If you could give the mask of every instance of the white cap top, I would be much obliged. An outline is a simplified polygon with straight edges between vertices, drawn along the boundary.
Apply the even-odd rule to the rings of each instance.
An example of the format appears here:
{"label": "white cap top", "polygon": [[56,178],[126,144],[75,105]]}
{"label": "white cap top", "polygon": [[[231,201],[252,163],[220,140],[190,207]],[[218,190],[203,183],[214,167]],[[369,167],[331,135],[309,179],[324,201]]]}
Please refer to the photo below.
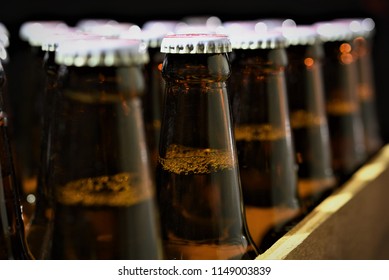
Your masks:
{"label": "white cap top", "polygon": [[324,22],[320,22],[314,23],[312,26],[317,30],[315,31],[319,34],[320,38],[323,42],[336,41],[343,41],[352,39],[355,35],[352,30],[348,27],[348,25],[340,22],[332,21],[322,21]]}
{"label": "white cap top", "polygon": [[7,58],[7,54],[6,50],[4,46],[0,44],[0,59],[2,60],[6,60]]}
{"label": "white cap top", "polygon": [[100,39],[103,37],[101,36],[95,35],[78,31],[78,30],[69,31],[67,32],[60,32],[49,34],[42,40],[42,42],[41,47],[43,51],[55,52],[58,47],[58,45],[65,41],[69,40],[82,39],[90,39],[88,38]]}
{"label": "white cap top", "polygon": [[127,32],[121,34],[120,37],[130,39],[139,39],[146,43],[149,48],[160,48],[161,42],[164,36],[170,34],[174,34],[176,26],[180,21],[166,20],[152,20],[154,21],[149,21],[144,24],[139,32],[134,32],[134,30]]}
{"label": "white cap top", "polygon": [[208,27],[210,29],[214,29],[222,25],[222,22],[220,18],[216,16],[211,15],[207,16],[208,15],[200,16],[193,15],[189,16],[183,17],[181,21],[186,24],[189,25],[196,26],[200,26],[200,25]]}
{"label": "white cap top", "polygon": [[149,57],[146,45],[139,40],[135,40],[114,38],[107,38],[101,37],[100,39],[94,38],[66,40],[59,44],[56,50],[56,55],[55,59],[56,63],[71,66],[85,67],[106,66],[124,66],[145,64],[149,61]]}
{"label": "white cap top", "polygon": [[0,33],[3,33],[8,36],[10,35],[8,28],[2,23],[0,21]]}
{"label": "white cap top", "polygon": [[282,34],[282,33],[278,31],[273,30],[271,31],[258,33],[253,31],[249,31],[243,32],[232,33],[229,35],[233,49],[271,49],[284,48],[286,45],[286,40]]}
{"label": "white cap top", "polygon": [[265,33],[272,30],[272,29],[284,27],[292,27],[296,26],[295,20],[290,19],[258,19],[254,20],[250,20],[230,21],[224,21],[223,26],[224,31],[228,34],[232,34],[241,32],[245,32],[249,31],[250,32]]}
{"label": "white cap top", "polygon": [[0,45],[2,45],[4,47],[8,47],[9,45],[9,37],[4,33],[0,32]]}
{"label": "white cap top", "polygon": [[0,44],[6,48],[9,46],[9,31],[4,24],[0,22]]}
{"label": "white cap top", "polygon": [[86,20],[79,22],[76,27],[80,30],[84,32],[89,33],[96,35],[110,37],[120,37],[122,33],[131,32],[140,32],[140,27],[134,23],[124,22],[119,22],[112,20]]}
{"label": "white cap top", "polygon": [[32,46],[41,46],[42,41],[48,33],[61,32],[68,30],[70,27],[65,23],[61,21],[30,21],[22,24],[19,31],[19,35],[21,39],[28,42]]}
{"label": "white cap top", "polygon": [[374,33],[375,27],[375,23],[373,19],[369,18],[338,18],[333,20],[335,21],[333,22],[344,24],[357,36],[369,37],[370,36]]}
{"label": "white cap top", "polygon": [[180,34],[187,34],[198,33],[203,34],[207,33],[216,34],[220,34],[220,30],[222,27],[222,22],[218,17],[214,16],[189,16],[182,18],[181,22],[177,24],[175,29],[175,33]]}
{"label": "white cap top", "polygon": [[145,22],[142,26],[142,30],[145,31],[151,31],[149,30],[155,31],[161,33],[167,33],[174,32],[176,28],[177,25],[181,23],[181,21],[169,20],[152,20]]}
{"label": "white cap top", "polygon": [[275,30],[280,31],[282,34],[286,39],[287,46],[288,45],[312,45],[318,42],[320,39],[319,35],[314,27],[309,25],[297,25],[293,27],[285,27],[275,28]]}
{"label": "white cap top", "polygon": [[232,52],[231,43],[227,35],[221,34],[203,34],[197,33],[195,34],[174,34],[165,36],[162,41],[161,46],[161,53],[187,54],[206,54],[219,53]]}
{"label": "white cap top", "polygon": [[117,21],[113,19],[100,19],[102,18],[94,19],[90,18],[92,19],[86,18],[88,19],[82,19],[76,23],[75,27],[85,32],[89,32],[90,28],[94,28],[95,26],[110,25],[118,24],[118,21]]}

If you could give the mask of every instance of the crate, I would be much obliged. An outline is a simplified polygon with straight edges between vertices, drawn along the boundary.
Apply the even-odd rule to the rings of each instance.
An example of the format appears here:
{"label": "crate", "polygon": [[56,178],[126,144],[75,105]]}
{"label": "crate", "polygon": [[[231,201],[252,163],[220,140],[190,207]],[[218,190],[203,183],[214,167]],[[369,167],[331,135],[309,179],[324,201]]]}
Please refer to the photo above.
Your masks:
{"label": "crate", "polygon": [[389,259],[389,145],[385,145],[377,154],[353,174],[353,176],[322,202],[291,230],[264,253],[258,256],[257,260],[265,259],[270,260],[316,260],[325,259],[330,260]]}

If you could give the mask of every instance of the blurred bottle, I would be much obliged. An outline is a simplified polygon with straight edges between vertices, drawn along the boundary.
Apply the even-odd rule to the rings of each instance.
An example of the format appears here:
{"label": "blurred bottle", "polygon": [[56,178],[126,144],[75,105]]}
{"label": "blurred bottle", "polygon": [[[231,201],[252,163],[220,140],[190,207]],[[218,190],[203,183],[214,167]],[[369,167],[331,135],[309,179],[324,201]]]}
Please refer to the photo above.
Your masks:
{"label": "blurred bottle", "polygon": [[58,92],[53,100],[54,112],[50,130],[50,146],[48,150],[47,186],[52,193],[52,204],[54,209],[53,228],[48,259],[162,259],[162,252],[158,214],[155,201],[155,183],[151,175],[143,122],[141,96],[145,88],[143,67],[149,58],[146,47],[140,41],[108,38],[75,40],[61,42],[56,49],[55,60],[60,66],[58,79],[60,83]]}
{"label": "blurred bottle", "polygon": [[[13,159],[7,127],[8,123],[7,115],[4,110],[3,95],[2,89],[3,89],[6,81],[6,77],[0,59],[0,164],[1,170],[0,183],[0,260],[7,260],[20,259],[24,260],[33,259],[26,242],[21,208],[19,188],[15,173]],[[0,44],[0,57],[4,60],[6,52],[3,45]]]}
{"label": "blurred bottle", "polygon": [[144,23],[139,34],[131,30],[131,31],[121,34],[121,38],[137,38],[143,41],[147,46],[150,60],[145,66],[145,70],[146,87],[145,92],[142,98],[144,118],[146,130],[146,139],[148,144],[153,174],[155,173],[158,157],[158,149],[160,133],[162,108],[165,84],[161,74],[163,60],[165,55],[160,52],[161,41],[164,36],[175,32],[175,28],[181,22],[172,20],[151,20]]}
{"label": "blurred bottle", "polygon": [[283,34],[286,39],[287,43],[288,66],[286,68],[287,87],[290,115],[290,119],[295,152],[298,165],[298,186],[300,197],[305,208],[309,211],[333,191],[336,186],[336,179],[332,167],[332,155],[325,103],[324,84],[322,69],[322,62],[324,51],[322,44],[314,28],[310,26],[297,25],[294,27],[284,27],[279,29]]}
{"label": "blurred bottle", "polygon": [[232,67],[232,74],[229,85],[231,94],[234,128],[245,207],[248,226],[253,240],[262,252],[267,249],[294,226],[303,213],[298,194],[297,179],[297,166],[290,125],[285,70],[288,62],[285,47],[285,40],[280,32],[263,32],[259,33],[248,31],[228,34],[231,39],[234,58],[231,63]]}
{"label": "blurred bottle", "polygon": [[27,21],[22,24],[19,30],[19,36],[25,44],[25,52],[15,59],[21,59],[23,67],[17,81],[12,81],[20,87],[17,91],[17,94],[12,94],[11,108],[14,118],[14,125],[17,129],[14,130],[14,134],[16,146],[15,150],[16,164],[16,172],[21,181],[21,199],[24,210],[24,219],[27,224],[34,210],[35,204],[35,196],[40,160],[40,142],[42,135],[43,98],[45,73],[43,67],[43,59],[44,53],[41,48],[42,42],[49,33],[56,32],[70,28],[63,21]]}
{"label": "blurred bottle", "polygon": [[323,68],[325,93],[326,109],[330,134],[332,154],[332,166],[339,183],[343,182],[364,163],[367,158],[367,153],[364,136],[364,130],[358,92],[357,56],[352,42],[353,32],[344,24],[333,22],[318,22],[312,25],[317,31],[323,43],[324,51]]}
{"label": "blurred bottle", "polygon": [[370,18],[348,18],[343,19],[336,19],[335,21],[346,25],[353,33],[352,42],[354,52],[355,50],[358,82],[357,88],[364,131],[366,149],[368,157],[373,155],[383,146],[383,141],[381,137],[376,108],[375,89],[373,68],[372,61],[372,50],[373,38],[375,31],[375,22]]}
{"label": "blurred bottle", "polygon": [[161,137],[159,149],[159,160],[157,168],[157,195],[160,208],[163,240],[167,259],[254,259],[258,254],[247,230],[243,209],[238,165],[235,144],[232,133],[232,124],[226,82],[231,72],[228,54],[232,49],[227,36],[216,34],[177,34],[165,36],[161,44],[161,52],[166,53],[162,71],[162,75],[166,83],[165,100],[161,126]]}
{"label": "blurred bottle", "polygon": [[37,181],[37,186],[35,194],[35,205],[34,210],[28,223],[26,223],[26,234],[29,247],[32,253],[36,259],[45,259],[48,253],[47,248],[51,233],[50,222],[53,216],[53,207],[50,200],[51,194],[50,190],[47,185],[47,179],[49,175],[47,170],[50,160],[48,150],[50,146],[52,124],[54,120],[53,116],[54,112],[54,99],[58,93],[59,87],[59,78],[58,80],[60,66],[55,61],[55,55],[57,47],[60,43],[68,40],[97,38],[101,38],[101,36],[90,35],[86,33],[80,32],[74,29],[70,29],[51,33],[45,35],[45,39],[42,42],[41,47],[44,54],[42,63],[44,71],[44,89],[42,93],[42,125],[40,152],[40,162]]}

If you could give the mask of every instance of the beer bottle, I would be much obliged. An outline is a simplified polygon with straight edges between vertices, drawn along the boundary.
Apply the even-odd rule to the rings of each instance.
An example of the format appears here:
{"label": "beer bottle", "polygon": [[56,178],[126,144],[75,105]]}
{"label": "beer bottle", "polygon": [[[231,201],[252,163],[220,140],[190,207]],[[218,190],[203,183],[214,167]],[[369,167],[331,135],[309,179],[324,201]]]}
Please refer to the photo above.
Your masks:
{"label": "beer bottle", "polygon": [[151,175],[142,114],[141,94],[144,89],[144,81],[143,66],[149,59],[146,46],[139,41],[114,38],[67,40],[58,45],[55,55],[55,62],[60,65],[59,74],[59,89],[53,101],[54,112],[50,130],[50,145],[48,149],[47,186],[52,193],[51,202],[55,217],[51,220],[52,232],[48,259],[162,259],[162,252],[158,214],[155,198],[155,183]]}
{"label": "beer bottle", "polygon": [[380,128],[378,124],[375,95],[374,74],[372,62],[372,50],[373,38],[375,31],[375,24],[372,18],[346,18],[344,19],[336,19],[335,21],[346,25],[353,33],[352,41],[351,42],[355,51],[357,70],[357,77],[358,81],[357,88],[364,131],[366,150],[368,157],[373,155],[383,146],[383,141],[380,134]]}
{"label": "beer bottle", "polygon": [[220,34],[177,34],[164,36],[161,45],[161,52],[166,53],[162,69],[162,75],[166,83],[163,110],[157,171],[157,191],[162,227],[162,235],[165,255],[166,259],[253,259],[258,255],[257,250],[247,230],[243,209],[238,163],[232,129],[232,123],[226,82],[231,73],[228,54],[232,48],[227,36]]}
{"label": "beer bottle", "polygon": [[[7,125],[7,115],[4,110],[3,95],[2,88],[3,90],[6,81],[6,77],[0,59],[0,172],[1,170],[0,179],[0,260],[24,259],[23,260],[33,259],[26,242],[22,214],[20,199],[20,191],[16,177]],[[0,44],[0,57],[3,59],[6,53],[4,47]]]}
{"label": "beer bottle", "polygon": [[51,230],[49,223],[53,216],[53,209],[50,198],[51,194],[47,184],[47,171],[49,159],[48,153],[48,149],[51,145],[50,140],[53,118],[54,99],[59,89],[59,83],[58,78],[60,66],[55,61],[55,55],[56,49],[60,43],[68,40],[92,38],[102,38],[99,36],[91,35],[72,29],[46,34],[41,44],[42,51],[44,52],[42,65],[44,70],[44,88],[42,94],[42,128],[40,148],[40,161],[38,173],[37,184],[35,195],[35,205],[34,210],[26,226],[26,231],[27,241],[31,251],[36,259],[45,259],[47,254],[47,245],[50,240]]}
{"label": "beer bottle", "polygon": [[234,128],[246,216],[249,230],[254,241],[261,252],[267,249],[274,243],[294,225],[303,213],[298,193],[297,178],[297,166],[294,147],[291,133],[285,72],[288,61],[285,48],[286,42],[281,33],[272,31],[258,33],[248,31],[229,34],[231,40],[234,57],[231,63],[232,67],[232,73],[229,85],[231,94]]}
{"label": "beer bottle", "polygon": [[324,83],[322,69],[322,61],[324,53],[323,47],[319,37],[315,30],[312,26],[302,25],[297,25],[294,27],[283,27],[279,29],[283,34],[287,42],[287,46],[286,50],[288,58],[288,64],[286,68],[286,75],[287,87],[292,134],[298,167],[298,189],[304,207],[309,211],[333,191],[336,185],[336,181],[331,162],[332,155],[327,117],[325,109]]}
{"label": "beer bottle", "polygon": [[23,60],[23,67],[19,76],[22,81],[13,81],[20,88],[16,97],[12,97],[12,110],[14,117],[14,121],[13,126],[19,129],[14,129],[14,133],[16,145],[15,151],[16,161],[16,172],[21,181],[21,194],[22,204],[24,208],[24,221],[27,224],[35,208],[35,194],[37,186],[37,179],[40,161],[40,144],[42,128],[42,119],[44,83],[45,75],[42,63],[44,54],[41,48],[42,42],[49,33],[67,29],[69,28],[66,23],[59,21],[27,21],[22,24],[19,30],[19,36],[24,43],[25,51],[21,53],[19,57],[13,58]]}
{"label": "beer bottle", "polygon": [[343,182],[364,163],[367,157],[367,153],[364,136],[364,131],[360,105],[357,88],[358,84],[357,63],[357,59],[354,46],[351,41],[353,37],[353,33],[346,25],[333,21],[326,22],[318,22],[313,25],[316,29],[323,43],[324,51],[323,70],[325,93],[326,110],[330,135],[332,154],[332,166],[340,184]]}

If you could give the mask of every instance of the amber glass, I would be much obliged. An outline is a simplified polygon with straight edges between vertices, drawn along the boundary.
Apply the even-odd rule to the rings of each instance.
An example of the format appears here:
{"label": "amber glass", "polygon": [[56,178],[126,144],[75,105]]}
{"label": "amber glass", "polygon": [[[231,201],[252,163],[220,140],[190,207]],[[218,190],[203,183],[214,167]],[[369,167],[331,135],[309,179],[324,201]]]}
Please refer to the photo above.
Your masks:
{"label": "amber glass", "polygon": [[323,68],[325,88],[326,108],[330,132],[332,155],[332,163],[334,172],[340,182],[344,181],[363,164],[367,156],[361,110],[357,91],[358,81],[356,60],[356,56],[351,43],[345,40],[337,40],[333,41],[325,41],[323,45],[325,52],[325,56],[323,62]]}
{"label": "amber glass", "polygon": [[23,43],[21,46],[23,50],[14,58],[24,63],[17,81],[13,81],[17,88],[15,96],[12,96],[12,111],[14,114],[15,127],[13,133],[15,140],[16,170],[18,177],[21,181],[21,199],[24,210],[24,219],[26,225],[34,211],[35,206],[35,202],[34,198],[36,194],[38,173],[40,168],[41,143],[43,128],[42,130],[44,96],[45,86],[45,71],[43,67],[43,61],[45,53],[41,48],[44,40],[51,33],[67,30],[68,26],[63,21],[26,21],[20,27],[19,32],[19,36]]}
{"label": "amber glass", "polygon": [[54,62],[55,51],[47,51],[43,57],[43,68],[45,72],[44,83],[45,84],[42,95],[43,100],[42,109],[42,126],[40,150],[41,155],[38,173],[37,184],[35,195],[35,205],[34,210],[27,224],[26,229],[27,242],[33,255],[37,259],[44,259],[48,257],[47,245],[50,239],[49,222],[53,215],[52,207],[50,199],[51,195],[47,186],[47,171],[49,159],[48,154],[48,150],[50,146],[50,136],[52,127],[53,115],[53,100],[57,93],[58,87],[58,75],[59,65]]}
{"label": "amber glass", "polygon": [[145,68],[146,70],[145,74],[147,85],[146,91],[142,99],[144,106],[144,116],[146,131],[146,139],[149,147],[152,170],[153,174],[155,171],[158,159],[158,149],[160,133],[162,108],[164,91],[164,82],[161,73],[164,56],[160,51],[160,46],[157,47],[150,47],[148,48],[150,56],[150,62],[146,64]]}
{"label": "amber glass", "polygon": [[383,141],[381,137],[379,123],[377,118],[374,75],[372,60],[372,49],[373,35],[359,36],[353,39],[353,44],[357,58],[357,67],[358,83],[357,87],[359,99],[365,138],[366,151],[368,156],[374,155],[383,145]]}
{"label": "amber glass", "polygon": [[161,126],[161,136],[159,151],[159,160],[157,168],[157,190],[160,209],[164,249],[167,259],[254,259],[258,253],[248,233],[243,210],[239,172],[235,144],[232,134],[232,126],[226,81],[230,77],[231,70],[227,53],[209,54],[173,54],[167,53],[163,64],[162,75],[166,83],[165,100]]}
{"label": "amber glass", "polygon": [[20,195],[20,191],[16,177],[8,133],[7,126],[7,116],[4,110],[2,91],[6,77],[0,62],[0,164],[1,168],[0,185],[0,260],[23,259],[25,260],[33,258],[28,248],[25,238],[24,226],[21,209]]}
{"label": "amber glass", "polygon": [[53,227],[49,259],[162,259],[162,249],[160,241],[158,214],[155,201],[154,182],[151,175],[142,112],[141,93],[144,89],[144,78],[142,68],[138,65],[104,67],[70,66],[66,67],[62,65],[59,70],[60,87],[54,100],[54,110],[48,154],[47,185],[53,194],[52,198],[54,211]]}
{"label": "amber glass", "polygon": [[316,43],[291,45],[286,48],[288,56],[288,65],[286,69],[287,85],[290,116],[294,146],[298,165],[298,189],[304,207],[309,211],[333,191],[337,183],[335,177],[332,167],[332,155],[327,117],[325,109],[324,83],[322,69],[322,61],[324,51],[320,42],[316,41]]}
{"label": "amber glass", "polygon": [[232,74],[230,82],[235,135],[247,222],[252,238],[261,251],[265,250],[271,246],[277,239],[288,231],[302,214],[302,210],[298,196],[297,181],[297,166],[291,133],[287,97],[285,74],[285,67],[287,63],[287,57],[284,47],[274,49],[256,49],[252,50],[234,49],[235,56],[232,62]]}

